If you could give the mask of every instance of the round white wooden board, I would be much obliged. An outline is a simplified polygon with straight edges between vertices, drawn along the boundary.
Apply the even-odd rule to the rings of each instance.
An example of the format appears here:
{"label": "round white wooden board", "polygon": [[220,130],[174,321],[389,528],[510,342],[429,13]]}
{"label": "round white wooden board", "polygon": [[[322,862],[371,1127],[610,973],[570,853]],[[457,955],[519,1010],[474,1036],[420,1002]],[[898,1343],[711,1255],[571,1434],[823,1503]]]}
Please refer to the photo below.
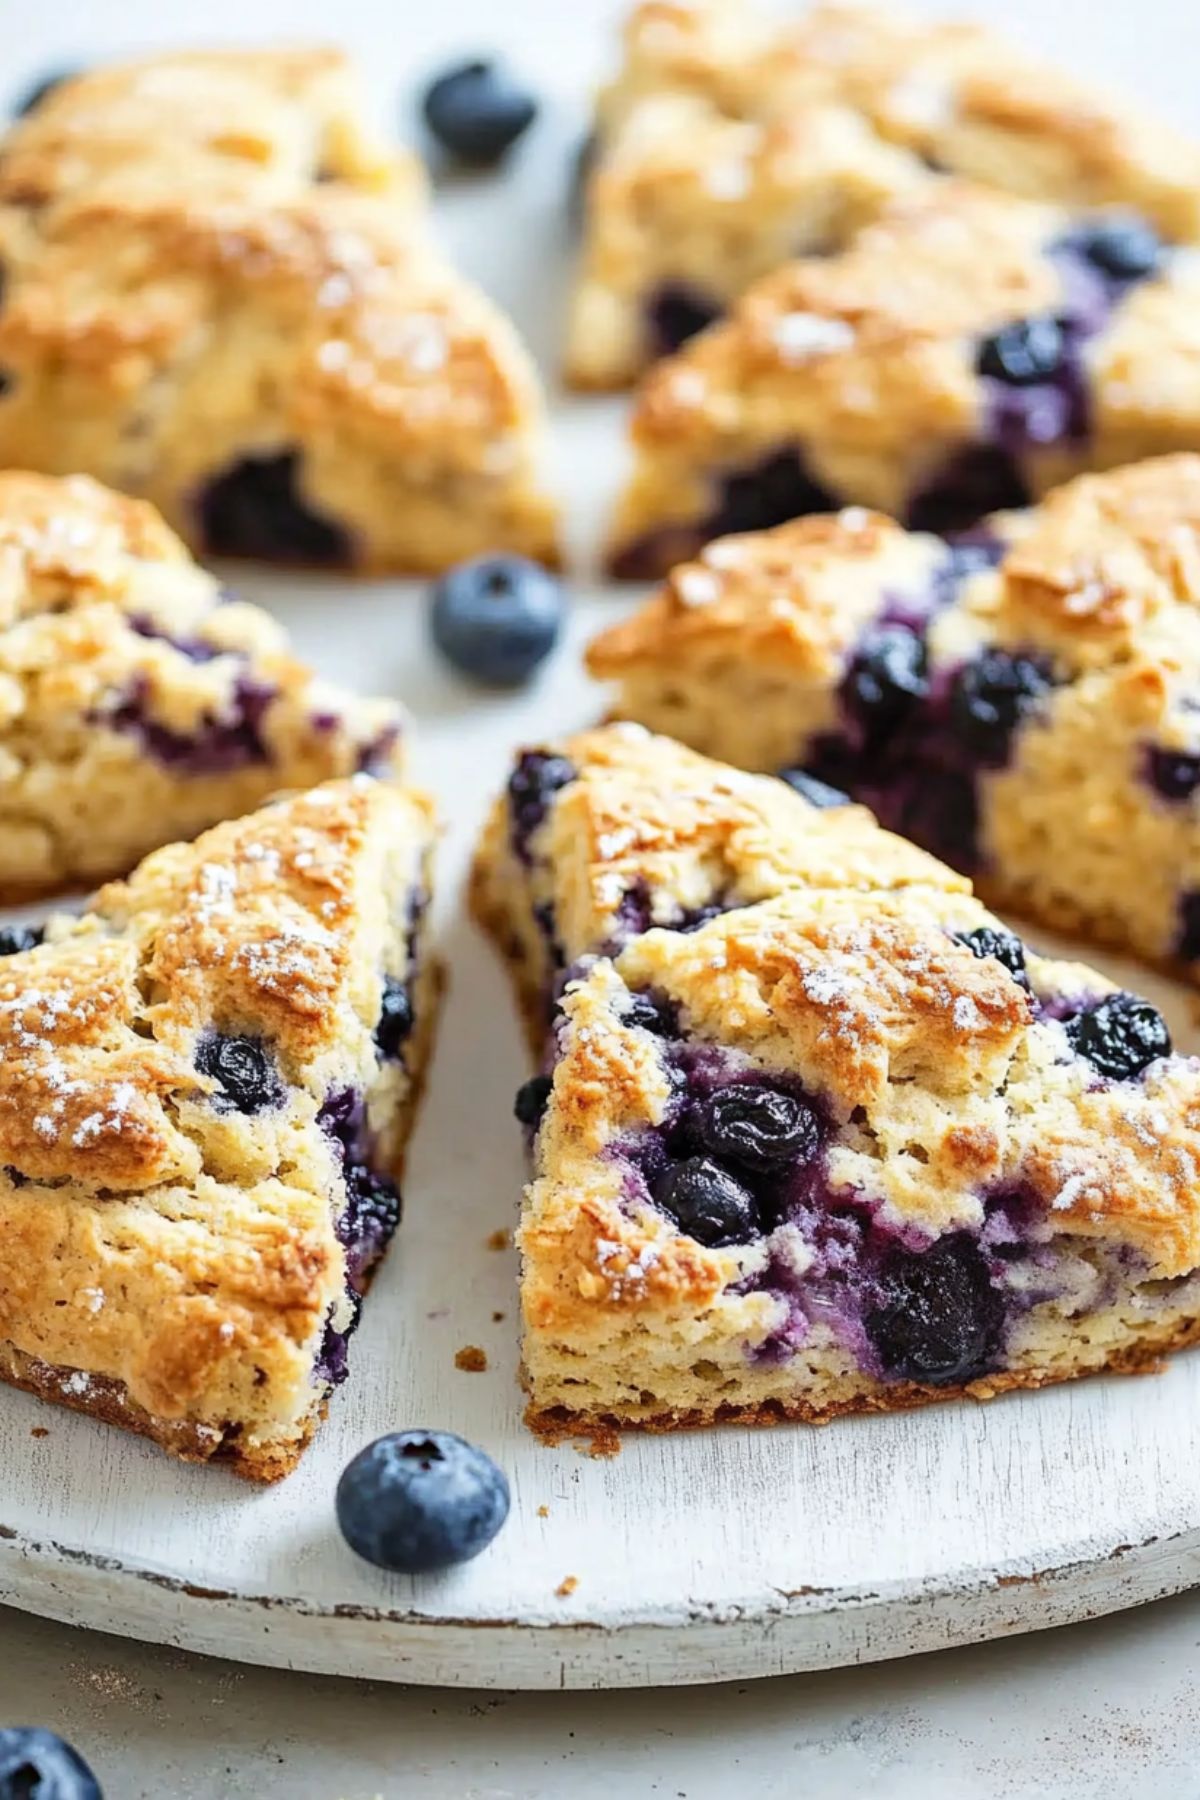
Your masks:
{"label": "round white wooden board", "polygon": [[[420,593],[401,583],[362,586],[238,576],[244,591],[271,604],[327,674],[405,698],[419,721],[418,773],[438,791],[447,822],[438,921],[452,977],[436,1060],[410,1162],[404,1222],[354,1339],[351,1374],[297,1474],[273,1490],[253,1490],[219,1471],[182,1467],[138,1440],[0,1389],[0,1600],[64,1620],[244,1660],[410,1682],[513,1688],[699,1682],[866,1661],[1091,1617],[1200,1582],[1200,1356],[1183,1357],[1158,1378],[1092,1381],[1038,1394],[831,1425],[630,1439],[612,1462],[537,1444],[520,1424],[514,1254],[487,1248],[488,1235],[513,1224],[524,1170],[510,1100],[526,1069],[504,976],[462,912],[461,883],[472,835],[517,741],[591,721],[602,703],[578,673],[578,646],[628,599],[581,589],[569,639],[534,690],[516,700],[481,697],[453,680],[426,648]],[[375,1435],[404,1426],[447,1426],[486,1446],[510,1474],[514,1506],[502,1535],[477,1562],[434,1580],[390,1578],[357,1561],[338,1539],[331,1504],[337,1476],[351,1454]],[[441,210],[458,254],[513,310],[547,366],[553,364],[565,279],[564,238],[552,187],[575,122],[558,114],[507,184],[455,190]],[[398,75],[462,42],[512,39],[542,81],[594,68],[601,0],[571,8],[513,0],[511,20],[469,0],[406,19],[398,48],[392,10],[346,0],[344,34],[372,59],[382,99]],[[589,541],[619,471],[618,402],[556,406],[556,472],[580,544]],[[128,0],[95,49],[178,36],[156,7]],[[1183,997],[1105,958],[1109,972],[1147,987],[1169,1011],[1179,1043],[1200,1046]],[[49,10],[30,21],[29,65],[74,59]],[[328,31],[327,14],[295,0],[262,19],[262,34]],[[223,3],[206,15],[206,35],[244,35],[243,9]],[[468,1343],[487,1350],[487,1373],[459,1373],[454,1352]],[[1050,43],[1057,27],[1042,8],[1025,7],[1027,32]]]}

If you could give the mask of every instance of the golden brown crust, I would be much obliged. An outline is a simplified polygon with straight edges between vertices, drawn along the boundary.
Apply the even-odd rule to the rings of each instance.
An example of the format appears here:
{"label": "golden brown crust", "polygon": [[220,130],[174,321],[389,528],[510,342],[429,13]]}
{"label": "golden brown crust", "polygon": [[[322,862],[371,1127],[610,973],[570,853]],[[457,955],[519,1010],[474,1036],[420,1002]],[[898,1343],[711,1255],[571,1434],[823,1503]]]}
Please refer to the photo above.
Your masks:
{"label": "golden brown crust", "polygon": [[0,459],[60,473],[80,468],[151,499],[190,540],[198,536],[197,498],[204,484],[242,458],[296,454],[298,499],[345,532],[355,567],[428,569],[496,545],[552,556],[555,512],[535,473],[541,414],[536,378],[510,326],[433,250],[420,207],[423,183],[412,159],[390,155],[362,132],[354,83],[336,52],[187,53],[104,70],[67,84],[8,134],[0,174],[0,243],[7,273],[0,350],[9,385],[0,408]]}
{"label": "golden brown crust", "polygon": [[[340,1146],[321,1121],[330,1096],[361,1095],[364,1147],[375,1169],[397,1172],[429,1042],[438,983],[436,962],[409,949],[415,902],[428,893],[432,822],[427,801],[362,777],[293,797],[149,858],[127,882],[109,885],[82,917],[51,920],[44,946],[0,959],[0,1337],[13,1347],[8,1363],[24,1384],[58,1385],[64,1398],[88,1410],[93,1383],[102,1417],[118,1408],[136,1428],[195,1454],[233,1454],[246,1474],[283,1473],[303,1448],[328,1389],[313,1373],[327,1320],[341,1324],[347,1262],[335,1228],[348,1196]],[[213,1032],[262,1043],[275,1093],[249,1113],[228,1102],[199,1053]],[[415,1028],[400,1062],[381,1061],[373,1040],[384,976],[413,984]]]}

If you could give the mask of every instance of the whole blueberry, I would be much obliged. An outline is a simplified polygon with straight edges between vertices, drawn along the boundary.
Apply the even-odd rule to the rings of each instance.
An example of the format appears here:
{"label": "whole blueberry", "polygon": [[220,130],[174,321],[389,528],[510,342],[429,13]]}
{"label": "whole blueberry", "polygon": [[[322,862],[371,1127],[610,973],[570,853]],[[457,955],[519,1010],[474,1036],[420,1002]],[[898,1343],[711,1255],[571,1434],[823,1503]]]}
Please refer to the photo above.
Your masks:
{"label": "whole blueberry", "polygon": [[66,68],[46,73],[34,83],[21,95],[13,109],[15,117],[25,117],[34,111],[58,88],[82,72],[77,68]]}
{"label": "whole blueberry", "polygon": [[508,1515],[510,1498],[506,1476],[485,1453],[454,1434],[442,1431],[411,1430],[387,1435],[368,1445],[348,1464],[339,1481],[336,1496],[337,1521],[348,1544],[358,1555],[382,1568],[412,1574],[435,1571],[475,1557],[492,1541]]}
{"label": "whole blueberry", "polygon": [[819,779],[800,768],[781,770],[780,778],[815,807],[822,809],[834,808],[850,804],[850,796],[841,790]]}
{"label": "whole blueberry", "polygon": [[844,703],[873,740],[894,728],[928,691],[927,656],[923,638],[901,624],[884,624],[869,630],[853,658],[843,682]]}
{"label": "whole blueberry", "polygon": [[743,1165],[752,1171],[765,1173],[787,1162],[807,1162],[816,1154],[821,1142],[820,1122],[814,1110],[799,1097],[770,1087],[737,1083],[715,1090],[693,1109],[694,1131],[712,1156]]}
{"label": "whole blueberry", "polygon": [[374,1035],[376,1045],[382,1058],[393,1061],[399,1059],[404,1045],[412,1030],[414,1016],[411,997],[405,984],[392,976],[387,976],[384,983],[379,1020]]}
{"label": "whole blueberry", "polygon": [[1076,232],[1070,240],[1071,246],[1106,277],[1119,283],[1132,282],[1147,278],[1155,273],[1162,259],[1164,244],[1150,223],[1135,213],[1103,217]]}
{"label": "whole blueberry", "polygon": [[219,1111],[235,1110],[250,1115],[281,1103],[283,1096],[282,1083],[272,1058],[260,1039],[244,1036],[228,1036],[213,1032],[202,1038],[198,1044],[195,1058],[197,1068],[217,1084],[218,1092],[213,1098]]}
{"label": "whole blueberry", "polygon": [[499,64],[484,60],[473,60],[449,69],[432,82],[423,96],[422,109],[426,124],[441,146],[462,162],[486,167],[500,160],[531,124],[537,113],[537,101]]}
{"label": "whole blueberry", "polygon": [[516,686],[527,680],[553,649],[561,628],[564,607],[562,585],[540,565],[516,555],[478,557],[447,572],[432,590],[431,630],[437,647],[456,669],[480,682],[501,687]]}
{"label": "whole blueberry", "polygon": [[1171,1053],[1172,1045],[1167,1025],[1156,1009],[1147,1001],[1127,992],[1118,992],[1066,1022],[1067,1035],[1077,1053],[1091,1063],[1098,1073],[1112,1080],[1132,1079],[1152,1062]]}
{"label": "whole blueberry", "polygon": [[956,941],[968,948],[977,958],[997,960],[1027,992],[1030,987],[1025,958],[1025,947],[1019,937],[995,927],[986,926],[954,934]]}
{"label": "whole blueberry", "polygon": [[951,721],[957,736],[977,757],[992,765],[1001,765],[1007,758],[1012,733],[1027,715],[1033,712],[1054,685],[1049,669],[1037,658],[992,647],[965,665],[956,673],[950,699]]}
{"label": "whole blueberry", "polygon": [[46,1729],[34,1727],[0,1728],[0,1800],[103,1800],[100,1786],[91,1770],[75,1750],[61,1738]]}
{"label": "whole blueberry", "polygon": [[514,1102],[514,1115],[523,1126],[535,1130],[539,1127],[551,1094],[553,1083],[550,1075],[540,1074],[529,1079],[518,1089]]}
{"label": "whole blueberry", "polygon": [[977,347],[976,368],[978,374],[990,377],[1011,386],[1025,386],[1051,380],[1061,368],[1067,353],[1066,335],[1060,322],[1051,315],[1041,315],[1015,322],[982,339]]}
{"label": "whole blueberry", "polygon": [[0,926],[0,957],[12,955],[35,948],[43,942],[44,932],[40,927],[16,926]]}
{"label": "whole blueberry", "polygon": [[1004,1318],[1003,1301],[992,1285],[976,1241],[966,1232],[949,1235],[921,1253],[895,1249],[883,1262],[877,1280],[875,1303],[864,1314],[864,1326],[888,1376],[933,1386],[968,1381],[988,1371],[998,1351]]}
{"label": "whole blueberry", "polygon": [[696,1156],[669,1168],[658,1180],[654,1192],[655,1203],[675,1221],[681,1230],[705,1246],[712,1247],[749,1241],[759,1233],[759,1215],[753,1195],[734,1177],[708,1158]]}

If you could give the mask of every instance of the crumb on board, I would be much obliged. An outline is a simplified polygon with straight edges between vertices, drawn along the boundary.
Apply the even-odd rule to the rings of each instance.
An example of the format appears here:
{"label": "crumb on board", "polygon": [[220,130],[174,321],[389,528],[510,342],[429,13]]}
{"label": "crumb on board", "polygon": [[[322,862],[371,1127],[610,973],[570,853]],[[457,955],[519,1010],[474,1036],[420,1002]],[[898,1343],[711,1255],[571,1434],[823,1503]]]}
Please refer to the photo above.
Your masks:
{"label": "crumb on board", "polygon": [[506,1313],[502,1310],[494,1310],[492,1314],[492,1323],[502,1323],[506,1318]]}
{"label": "crumb on board", "polygon": [[456,1352],[454,1360],[456,1369],[466,1372],[485,1372],[489,1366],[486,1352],[481,1347],[474,1345],[464,1345]]}
{"label": "crumb on board", "polygon": [[537,1516],[540,1518],[547,1518],[549,1515],[549,1507],[545,1504],[541,1504],[537,1509]]}
{"label": "crumb on board", "polygon": [[502,1228],[490,1233],[486,1241],[486,1245],[489,1250],[500,1252],[509,1248],[511,1244],[511,1232],[506,1228]]}
{"label": "crumb on board", "polygon": [[49,1428],[42,1426],[36,1426],[31,1429],[31,1436],[36,1439],[44,1439],[50,1435]]}
{"label": "crumb on board", "polygon": [[566,1576],[554,1590],[557,1597],[565,1598],[574,1594],[579,1584],[579,1578],[572,1574]]}

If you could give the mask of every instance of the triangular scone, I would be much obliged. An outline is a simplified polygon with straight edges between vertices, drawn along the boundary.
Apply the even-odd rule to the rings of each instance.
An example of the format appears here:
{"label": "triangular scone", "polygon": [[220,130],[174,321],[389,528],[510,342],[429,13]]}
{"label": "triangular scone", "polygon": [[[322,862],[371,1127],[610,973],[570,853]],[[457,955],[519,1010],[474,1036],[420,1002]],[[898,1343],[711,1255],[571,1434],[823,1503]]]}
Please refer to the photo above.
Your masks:
{"label": "triangular scone", "polygon": [[883,821],[973,875],[989,898],[1044,921],[1200,973],[1200,456],[1175,456],[1075,480],[1030,513],[1003,515],[957,548],[856,509],[714,544],[673,576],[640,613],[602,635],[588,653],[593,674],[619,683],[616,711],[712,755],[759,771],[804,768],[869,805]]}
{"label": "triangular scone", "polygon": [[534,371],[507,320],[442,260],[426,229],[420,171],[363,133],[355,84],[335,51],[168,54],[69,80],[5,135],[0,163],[0,247],[6,282],[0,321],[0,461],[60,474],[80,469],[155,502],[180,533],[208,552],[321,566],[425,571],[497,547],[553,557],[555,511],[537,474],[542,408]]}
{"label": "triangular scone", "polygon": [[1021,505],[1081,470],[1102,469],[1155,454],[1200,447],[1200,259],[1190,250],[1166,250],[1145,225],[1116,214],[1089,218],[964,184],[946,183],[917,200],[897,202],[838,255],[792,262],[750,288],[732,314],[649,375],[633,417],[634,472],[619,505],[610,545],[611,569],[624,576],[657,575],[720,534],[761,528],[847,504],[873,507],[923,529],[956,530],[999,508]]}
{"label": "triangular scone", "polygon": [[267,613],[237,598],[197,564],[150,506],[113,493],[89,480],[0,472],[0,904],[89,884],[127,870],[147,850],[248,810],[274,792],[360,771],[383,774],[397,767],[404,713],[393,701],[360,699],[319,680],[289,653],[285,632]]}
{"label": "triangular scone", "polygon": [[915,847],[881,830],[865,809],[845,804],[828,813],[778,780],[745,774],[709,761],[675,743],[628,724],[600,728],[554,744],[524,750],[489,817],[476,856],[472,882],[472,908],[509,961],[533,1050],[540,1056],[555,995],[584,957],[611,952],[655,924],[689,931],[721,911],[778,895],[797,885],[888,890],[919,883],[965,893],[969,884]]}
{"label": "triangular scone", "polygon": [[293,1467],[346,1368],[346,1337],[399,1215],[398,1173],[433,1026],[438,972],[422,935],[430,889],[431,811],[425,799],[363,776],[322,786],[150,856],[127,881],[104,888],[85,915],[52,919],[43,942],[21,949],[26,934],[6,933],[0,957],[0,1378],[146,1436],[188,1460],[218,1460],[255,1479],[273,1480]]}
{"label": "triangular scone", "polygon": [[639,1424],[663,1429],[718,1420],[823,1420],[841,1412],[906,1407],[964,1393],[977,1398],[1102,1370],[1144,1369],[1200,1336],[1200,1072],[1194,1059],[1172,1056],[1160,1016],[1088,970],[1032,956],[969,896],[923,885],[893,892],[811,889],[723,915],[690,934],[654,929],[566,988],[521,1230],[526,1371],[534,1426]]}
{"label": "triangular scone", "polygon": [[1115,204],[1138,209],[1169,238],[1190,242],[1200,237],[1200,145],[1151,115],[1046,66],[1000,36],[975,24],[930,22],[873,6],[818,6],[783,21],[739,0],[643,0],[625,21],[623,67],[599,97],[586,202],[586,240],[572,311],[567,373],[579,386],[621,386],[655,355],[673,349],[726,308],[747,285],[793,256],[831,250],[886,199],[931,184],[943,170],[1010,191],[1075,207]]}

